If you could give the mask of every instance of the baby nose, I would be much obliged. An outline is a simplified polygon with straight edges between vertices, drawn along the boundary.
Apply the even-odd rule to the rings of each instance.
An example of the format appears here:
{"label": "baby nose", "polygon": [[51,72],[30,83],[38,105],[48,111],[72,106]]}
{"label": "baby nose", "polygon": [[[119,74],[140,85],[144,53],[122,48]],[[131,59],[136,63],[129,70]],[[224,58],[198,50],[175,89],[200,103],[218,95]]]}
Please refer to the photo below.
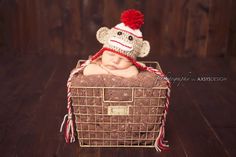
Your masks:
{"label": "baby nose", "polygon": [[114,56],[113,61],[113,63],[118,64],[120,61],[120,57],[118,56]]}

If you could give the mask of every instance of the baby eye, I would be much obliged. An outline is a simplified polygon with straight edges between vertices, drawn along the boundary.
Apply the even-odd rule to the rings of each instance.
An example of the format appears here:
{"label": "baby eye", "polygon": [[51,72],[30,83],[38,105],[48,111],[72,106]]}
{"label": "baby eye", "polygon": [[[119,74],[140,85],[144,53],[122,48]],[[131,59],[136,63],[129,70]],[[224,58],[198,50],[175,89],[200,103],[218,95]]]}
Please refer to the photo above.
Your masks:
{"label": "baby eye", "polygon": [[116,55],[112,52],[108,52],[108,55],[112,56]]}
{"label": "baby eye", "polygon": [[122,35],[122,32],[118,31],[120,32],[117,32],[118,35]]}
{"label": "baby eye", "polygon": [[132,38],[134,37],[130,36],[127,38],[131,41],[134,39]]}
{"label": "baby eye", "polygon": [[123,61],[127,63],[131,62],[127,59],[128,60],[125,60]]}
{"label": "baby eye", "polygon": [[125,57],[119,57],[125,62],[131,62]]}

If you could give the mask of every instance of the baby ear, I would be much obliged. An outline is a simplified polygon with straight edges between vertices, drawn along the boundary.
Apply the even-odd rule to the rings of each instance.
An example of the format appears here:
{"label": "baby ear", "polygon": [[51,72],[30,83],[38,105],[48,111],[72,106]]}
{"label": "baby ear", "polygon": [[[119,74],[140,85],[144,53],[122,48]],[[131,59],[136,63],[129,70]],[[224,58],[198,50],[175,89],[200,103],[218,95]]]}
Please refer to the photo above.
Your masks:
{"label": "baby ear", "polygon": [[144,40],[142,46],[140,53],[138,57],[144,57],[148,55],[150,51],[150,45],[148,41]]}
{"label": "baby ear", "polygon": [[97,31],[96,36],[97,40],[101,43],[104,44],[106,42],[108,35],[110,29],[106,27],[102,27]]}

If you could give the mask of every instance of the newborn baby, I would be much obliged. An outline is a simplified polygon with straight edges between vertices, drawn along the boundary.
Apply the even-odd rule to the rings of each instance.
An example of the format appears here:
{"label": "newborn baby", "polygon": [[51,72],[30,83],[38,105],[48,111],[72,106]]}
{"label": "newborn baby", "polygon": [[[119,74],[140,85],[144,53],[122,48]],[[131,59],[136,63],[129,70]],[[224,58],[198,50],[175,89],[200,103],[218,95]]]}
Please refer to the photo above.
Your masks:
{"label": "newborn baby", "polygon": [[137,68],[133,65],[132,65],[131,61],[124,57],[112,52],[108,51],[104,51],[101,58],[91,64],[90,64],[86,67],[85,68],[83,72],[84,75],[103,74],[112,74],[118,76],[124,77],[126,78],[133,77],[137,76],[138,72]]}
{"label": "newborn baby", "polygon": [[144,20],[143,15],[140,11],[135,10],[131,10],[133,9],[122,12],[121,19],[122,23],[118,24],[114,27],[110,29],[106,27],[103,27],[98,30],[96,36],[99,42],[103,44],[103,48],[95,55],[97,58],[92,60],[92,62],[84,68],[83,75],[107,74],[111,74],[127,78],[137,76],[138,72],[137,68],[132,64],[136,62],[136,57],[144,57],[149,54],[150,48],[149,41],[143,40],[142,33],[140,30],[141,25],[145,22],[142,21]]}

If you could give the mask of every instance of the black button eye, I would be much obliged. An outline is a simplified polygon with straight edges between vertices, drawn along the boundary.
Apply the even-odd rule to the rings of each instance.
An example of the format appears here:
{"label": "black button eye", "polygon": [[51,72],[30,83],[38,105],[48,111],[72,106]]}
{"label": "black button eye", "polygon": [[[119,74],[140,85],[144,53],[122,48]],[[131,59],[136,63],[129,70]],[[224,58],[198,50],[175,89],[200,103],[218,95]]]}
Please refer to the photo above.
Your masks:
{"label": "black button eye", "polygon": [[122,35],[122,32],[118,31],[120,32],[117,32],[118,35]]}
{"label": "black button eye", "polygon": [[130,36],[127,38],[131,41],[134,39],[132,38],[134,37]]}

